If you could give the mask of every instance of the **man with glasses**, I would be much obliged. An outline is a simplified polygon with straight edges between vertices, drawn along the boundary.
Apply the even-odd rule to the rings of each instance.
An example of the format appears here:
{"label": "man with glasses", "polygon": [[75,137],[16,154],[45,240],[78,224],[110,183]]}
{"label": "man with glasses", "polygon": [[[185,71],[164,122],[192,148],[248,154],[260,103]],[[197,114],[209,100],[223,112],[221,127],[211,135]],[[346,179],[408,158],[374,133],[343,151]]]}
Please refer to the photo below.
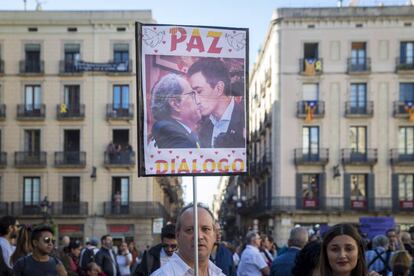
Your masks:
{"label": "man with glasses", "polygon": [[67,273],[63,265],[59,259],[55,257],[50,256],[54,247],[54,242],[53,231],[51,227],[47,225],[39,225],[34,228],[32,232],[31,241],[33,249],[33,254],[25,256],[19,259],[16,263],[13,270],[15,276],[32,276],[36,275],[59,276],[66,276]]}
{"label": "man with glasses", "polygon": [[175,74],[169,74],[162,77],[154,86],[152,90],[151,109],[152,114],[155,121],[152,127],[152,136],[155,142],[155,146],[159,148],[199,148],[198,136],[193,132],[196,128],[201,116],[195,101],[195,93],[191,88],[187,80],[182,77]]}
{"label": "man with glasses", "polygon": [[169,262],[173,254],[177,249],[177,241],[175,235],[175,225],[169,224],[162,228],[161,233],[161,243],[151,248],[147,251],[145,251],[141,263],[138,267],[134,275],[141,276],[145,276],[149,275],[153,272],[158,269],[162,266]]}
{"label": "man with glasses", "polygon": [[11,216],[3,216],[0,220],[0,245],[2,252],[4,262],[7,266],[7,267],[11,269],[13,267],[10,263],[10,258],[14,251],[14,249],[12,246],[12,239],[16,238],[20,226],[16,218]]}
{"label": "man with glasses", "polygon": [[269,268],[267,264],[264,260],[259,250],[261,239],[260,235],[254,231],[249,231],[246,236],[246,241],[247,245],[246,248],[242,253],[240,262],[238,266],[237,272],[237,276],[263,276],[261,275],[269,276]]}

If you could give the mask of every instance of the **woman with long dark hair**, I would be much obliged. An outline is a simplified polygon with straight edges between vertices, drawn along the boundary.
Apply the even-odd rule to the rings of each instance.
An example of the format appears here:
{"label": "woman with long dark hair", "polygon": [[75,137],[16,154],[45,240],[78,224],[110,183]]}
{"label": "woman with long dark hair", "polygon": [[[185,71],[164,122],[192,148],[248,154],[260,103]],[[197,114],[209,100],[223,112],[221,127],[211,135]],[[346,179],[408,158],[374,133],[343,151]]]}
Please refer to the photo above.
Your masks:
{"label": "woman with long dark hair", "polygon": [[31,228],[30,226],[22,225],[17,235],[17,239],[16,248],[14,252],[11,256],[10,261],[13,266],[17,261],[20,257],[22,257],[26,256],[30,253],[32,252],[31,235]]}

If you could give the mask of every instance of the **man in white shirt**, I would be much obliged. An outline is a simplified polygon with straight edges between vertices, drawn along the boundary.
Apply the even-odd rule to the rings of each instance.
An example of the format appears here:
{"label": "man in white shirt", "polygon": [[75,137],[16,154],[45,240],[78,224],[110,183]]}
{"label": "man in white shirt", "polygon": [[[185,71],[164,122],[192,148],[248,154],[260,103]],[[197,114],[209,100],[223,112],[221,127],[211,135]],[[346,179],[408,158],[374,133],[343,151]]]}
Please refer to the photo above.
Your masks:
{"label": "man in white shirt", "polygon": [[12,268],[12,265],[10,263],[10,258],[14,251],[14,247],[12,246],[11,241],[12,239],[17,237],[17,233],[20,226],[16,218],[11,216],[3,216],[0,220],[0,245],[2,252],[4,261],[6,265],[10,268]]}
{"label": "man in white shirt", "polygon": [[[168,263],[150,275],[155,276],[167,275],[172,276],[190,276],[194,275],[194,226],[193,205],[191,204],[183,208],[177,218],[176,231],[176,235],[179,251],[175,252]],[[200,205],[197,206],[198,216],[198,270],[200,276],[225,276],[218,267],[213,264],[209,259],[216,238],[213,215],[207,207]]]}
{"label": "man in white shirt", "polygon": [[259,249],[261,240],[260,236],[257,232],[251,231],[247,233],[246,238],[247,245],[245,250],[242,253],[241,259],[237,271],[237,276],[260,276],[265,275],[265,276],[269,275],[270,270],[268,266],[261,255]]}

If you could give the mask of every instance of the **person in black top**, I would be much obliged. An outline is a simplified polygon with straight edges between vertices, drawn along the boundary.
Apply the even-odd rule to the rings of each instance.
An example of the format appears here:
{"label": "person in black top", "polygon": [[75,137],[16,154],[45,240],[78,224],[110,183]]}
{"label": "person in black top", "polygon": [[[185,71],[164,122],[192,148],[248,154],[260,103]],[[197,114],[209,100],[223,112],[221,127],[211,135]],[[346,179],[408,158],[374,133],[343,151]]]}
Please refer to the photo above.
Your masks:
{"label": "person in black top", "polygon": [[112,238],[110,235],[105,235],[101,237],[101,246],[100,250],[96,253],[95,257],[95,261],[97,265],[101,267],[102,271],[104,272],[106,276],[120,276],[119,268],[118,265],[116,261],[116,256],[114,252],[112,250],[113,245]]}
{"label": "person in black top", "polygon": [[49,276],[66,276],[67,274],[65,269],[63,265],[60,260],[55,257],[51,257],[50,255],[53,249],[54,238],[53,237],[53,231],[51,227],[47,225],[40,225],[33,228],[31,240],[33,248],[33,254],[19,258],[13,269],[13,271],[15,276],[32,276],[36,275]]}

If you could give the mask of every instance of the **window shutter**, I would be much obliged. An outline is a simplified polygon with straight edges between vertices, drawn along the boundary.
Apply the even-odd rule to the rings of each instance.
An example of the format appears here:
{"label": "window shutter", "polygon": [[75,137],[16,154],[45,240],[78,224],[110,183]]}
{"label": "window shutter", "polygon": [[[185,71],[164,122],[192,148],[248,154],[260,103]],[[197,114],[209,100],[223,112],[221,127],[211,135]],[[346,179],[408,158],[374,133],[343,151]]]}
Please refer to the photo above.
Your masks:
{"label": "window shutter", "polygon": [[399,187],[398,178],[398,174],[392,174],[391,178],[391,185],[392,201],[392,205],[393,211],[399,211],[400,206],[399,205]]}
{"label": "window shutter", "polygon": [[368,210],[374,210],[375,208],[375,175],[373,174],[368,174],[367,177],[367,186],[368,184],[367,190],[368,208]]}
{"label": "window shutter", "polygon": [[298,209],[302,209],[302,174],[296,174],[296,208]]}
{"label": "window shutter", "polygon": [[350,183],[350,174],[346,173],[344,173],[343,191],[344,209],[345,210],[349,210],[351,206],[350,201],[351,190]]}

